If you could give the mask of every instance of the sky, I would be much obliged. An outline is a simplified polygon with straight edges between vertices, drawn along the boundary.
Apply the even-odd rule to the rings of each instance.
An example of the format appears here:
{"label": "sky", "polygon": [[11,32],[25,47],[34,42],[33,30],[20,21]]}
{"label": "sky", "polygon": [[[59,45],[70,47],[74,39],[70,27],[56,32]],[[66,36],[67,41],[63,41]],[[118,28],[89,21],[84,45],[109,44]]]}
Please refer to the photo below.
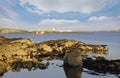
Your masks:
{"label": "sky", "polygon": [[0,28],[11,28],[18,29],[31,30],[46,29],[50,29],[54,28],[60,30],[73,30],[86,31],[90,31],[109,30],[119,30],[120,28],[120,0],[0,0]]}

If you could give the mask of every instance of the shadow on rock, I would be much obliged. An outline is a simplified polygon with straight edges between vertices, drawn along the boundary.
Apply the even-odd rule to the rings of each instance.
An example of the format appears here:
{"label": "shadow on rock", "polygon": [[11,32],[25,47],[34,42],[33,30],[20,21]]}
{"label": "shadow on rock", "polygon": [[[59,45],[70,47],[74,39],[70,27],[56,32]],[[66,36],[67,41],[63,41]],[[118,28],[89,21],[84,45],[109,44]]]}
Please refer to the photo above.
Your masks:
{"label": "shadow on rock", "polygon": [[11,64],[12,70],[13,71],[20,71],[20,69],[28,69],[30,72],[33,68],[33,70],[39,69],[37,68],[42,69],[46,69],[48,67],[49,63],[48,61],[46,64],[42,63],[39,63],[31,61],[22,61],[24,62],[20,61],[16,61]]}

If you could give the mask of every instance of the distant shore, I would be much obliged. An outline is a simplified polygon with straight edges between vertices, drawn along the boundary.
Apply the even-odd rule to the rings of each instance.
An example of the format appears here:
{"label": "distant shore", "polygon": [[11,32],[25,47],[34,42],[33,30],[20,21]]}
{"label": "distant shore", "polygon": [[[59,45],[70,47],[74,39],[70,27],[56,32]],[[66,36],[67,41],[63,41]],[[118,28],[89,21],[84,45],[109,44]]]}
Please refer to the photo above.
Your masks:
{"label": "distant shore", "polygon": [[35,33],[36,35],[36,32],[41,33],[41,32],[50,33],[87,33],[100,32],[120,32],[120,30],[111,30],[107,31],[109,30],[97,31],[80,31],[66,30],[24,30],[16,29],[4,28],[0,28],[0,34],[4,34],[15,33]]}

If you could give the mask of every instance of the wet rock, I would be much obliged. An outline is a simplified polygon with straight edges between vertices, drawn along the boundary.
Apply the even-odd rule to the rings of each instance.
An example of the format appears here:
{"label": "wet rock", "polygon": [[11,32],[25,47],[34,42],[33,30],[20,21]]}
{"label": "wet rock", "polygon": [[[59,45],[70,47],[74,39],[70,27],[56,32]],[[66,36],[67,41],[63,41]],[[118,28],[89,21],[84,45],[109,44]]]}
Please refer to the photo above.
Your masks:
{"label": "wet rock", "polygon": [[81,53],[80,49],[71,48],[71,51],[70,52],[65,54],[64,59],[64,65],[77,66],[82,66],[82,60]]}
{"label": "wet rock", "polygon": [[20,71],[21,69],[25,69],[25,68],[29,70],[30,71],[33,69],[31,68],[36,68],[34,70],[38,68],[41,69],[46,69],[48,67],[49,63],[47,62],[46,64],[38,62],[30,61],[16,61],[12,63],[11,66],[13,71]]}
{"label": "wet rock", "polygon": [[2,77],[6,71],[7,69],[7,65],[3,62],[0,61],[0,77]]}
{"label": "wet rock", "polygon": [[98,59],[87,58],[85,59],[83,59],[83,67],[89,69],[89,70],[93,70],[97,72],[104,73],[108,73],[106,72],[111,73],[116,73],[120,74],[120,59],[114,60],[115,61],[111,60],[104,59],[98,58],[100,59],[96,58]]}
{"label": "wet rock", "polygon": [[41,63],[40,65],[39,63],[39,69],[44,69],[48,68],[48,67],[50,63],[48,62],[45,64]]}

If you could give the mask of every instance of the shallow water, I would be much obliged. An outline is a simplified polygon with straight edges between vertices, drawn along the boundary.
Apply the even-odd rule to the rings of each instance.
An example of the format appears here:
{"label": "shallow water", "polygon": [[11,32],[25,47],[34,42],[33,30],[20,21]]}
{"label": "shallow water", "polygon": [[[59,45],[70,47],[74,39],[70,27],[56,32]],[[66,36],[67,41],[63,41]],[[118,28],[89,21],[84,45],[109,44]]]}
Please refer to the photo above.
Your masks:
{"label": "shallow water", "polygon": [[[120,32],[97,32],[95,33],[85,33],[81,34],[77,33],[71,33],[67,34],[69,33],[64,34],[66,33],[60,34],[47,34],[43,35],[29,34],[0,34],[0,36],[4,36],[8,38],[31,38],[36,42],[40,42],[49,40],[64,39],[72,39],[85,42],[85,43],[94,44],[100,44],[104,45],[102,44],[108,45],[109,49],[109,54],[107,56],[108,59],[116,58],[120,58]],[[63,68],[64,67],[58,67],[63,64],[63,61],[59,60],[52,60],[51,59],[50,64],[47,69],[43,70],[40,69],[28,71],[27,69],[22,69],[18,72],[14,72],[10,71],[6,72],[2,77],[3,78],[34,78],[32,77],[37,78],[39,77],[44,78],[67,78],[65,74],[65,72]],[[120,75],[108,74],[110,73],[106,74],[102,74],[87,70],[88,69],[83,69],[83,71],[78,71],[81,76],[81,78],[120,78],[120,77],[117,77]]]}

